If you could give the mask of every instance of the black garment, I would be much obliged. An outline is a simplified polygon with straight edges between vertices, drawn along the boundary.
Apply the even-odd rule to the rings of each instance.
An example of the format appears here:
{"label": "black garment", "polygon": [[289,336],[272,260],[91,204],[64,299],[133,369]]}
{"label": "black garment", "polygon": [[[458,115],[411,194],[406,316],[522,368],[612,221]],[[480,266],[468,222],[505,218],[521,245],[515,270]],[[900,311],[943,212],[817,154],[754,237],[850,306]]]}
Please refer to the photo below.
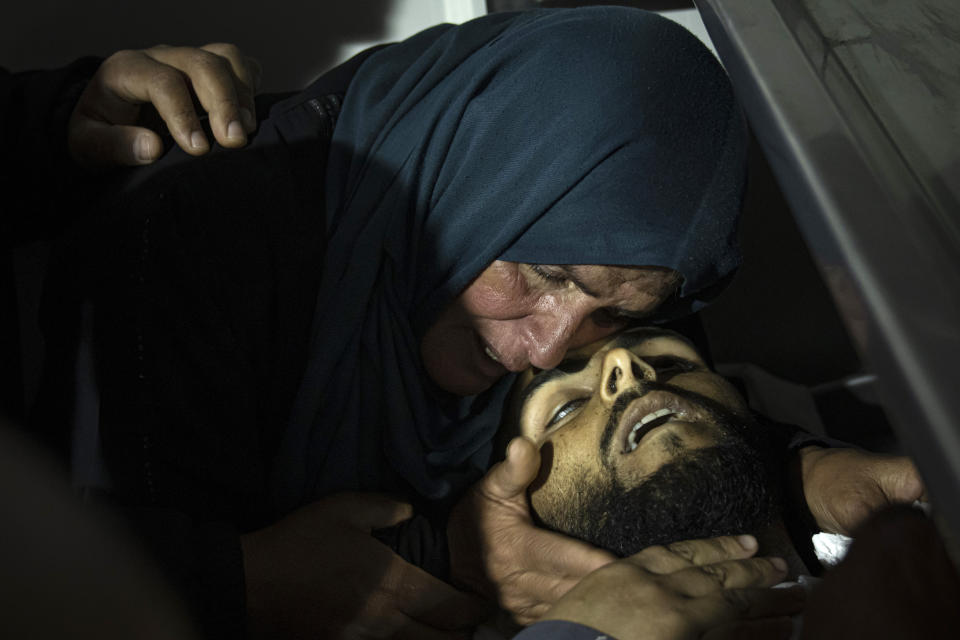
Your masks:
{"label": "black garment", "polygon": [[[192,158],[175,147],[155,165],[122,173],[113,185],[116,195],[94,212],[95,222],[74,228],[57,249],[44,299],[45,332],[52,345],[70,344],[70,327],[81,303],[92,303],[103,457],[114,488],[109,499],[126,511],[210,637],[236,638],[243,635],[244,580],[239,535],[271,523],[275,517],[268,506],[266,476],[303,370],[307,338],[324,254],[323,178],[329,141],[341,95],[360,60],[354,59],[288,100],[277,96],[259,98],[258,113],[268,113],[247,148]],[[48,361],[50,386],[43,390],[42,406],[70,406],[70,367],[60,353]],[[47,429],[62,428],[62,416],[47,415]]]}
{"label": "black garment", "polygon": [[99,65],[101,60],[94,58],[83,58],[62,69],[13,73],[0,68],[0,190],[5,203],[0,211],[0,244],[5,248],[49,233],[68,218],[72,207],[64,206],[72,200],[79,172],[70,160],[67,149],[67,122],[82,90]]}
{"label": "black garment", "polygon": [[0,414],[19,422],[24,416],[23,396],[24,392],[21,369],[20,322],[13,264],[13,247],[51,235],[74,211],[69,204],[76,195],[78,171],[68,158],[66,134],[69,116],[84,86],[99,64],[99,59],[84,58],[60,70],[12,73],[0,68],[0,243]]}

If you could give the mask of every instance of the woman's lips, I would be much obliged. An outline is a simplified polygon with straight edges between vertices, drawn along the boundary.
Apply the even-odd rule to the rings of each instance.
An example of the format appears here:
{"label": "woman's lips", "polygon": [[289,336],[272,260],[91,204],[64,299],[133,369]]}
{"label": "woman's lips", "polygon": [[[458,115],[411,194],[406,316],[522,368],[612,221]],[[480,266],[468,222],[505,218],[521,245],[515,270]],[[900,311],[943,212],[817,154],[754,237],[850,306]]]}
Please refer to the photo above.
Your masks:
{"label": "woman's lips", "polygon": [[479,362],[482,372],[490,377],[496,379],[501,377],[507,373],[507,369],[502,362],[499,354],[477,333],[477,339],[479,354]]}
{"label": "woman's lips", "polygon": [[512,361],[488,342],[478,333],[477,337],[482,360],[487,364],[496,366],[496,375],[498,378],[509,372],[517,373],[525,370],[529,365],[525,360],[517,364]]}

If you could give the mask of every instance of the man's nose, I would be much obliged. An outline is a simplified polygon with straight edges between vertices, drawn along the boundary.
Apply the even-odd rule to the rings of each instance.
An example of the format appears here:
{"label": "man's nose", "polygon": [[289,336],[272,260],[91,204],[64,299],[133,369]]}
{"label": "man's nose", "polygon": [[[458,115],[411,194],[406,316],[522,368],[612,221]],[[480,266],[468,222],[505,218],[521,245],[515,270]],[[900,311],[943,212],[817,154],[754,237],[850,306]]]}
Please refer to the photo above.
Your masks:
{"label": "man's nose", "polygon": [[657,381],[656,370],[641,358],[624,348],[613,348],[603,356],[603,362],[600,394],[605,401],[613,402],[622,390],[634,387],[641,381]]}

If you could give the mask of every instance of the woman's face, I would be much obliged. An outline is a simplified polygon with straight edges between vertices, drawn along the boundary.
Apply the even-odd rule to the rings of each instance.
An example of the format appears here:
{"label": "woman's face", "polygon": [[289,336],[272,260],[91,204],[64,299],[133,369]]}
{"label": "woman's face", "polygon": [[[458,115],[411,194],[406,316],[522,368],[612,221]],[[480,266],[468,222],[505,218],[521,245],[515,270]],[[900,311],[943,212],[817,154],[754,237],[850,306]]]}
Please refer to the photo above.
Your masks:
{"label": "woman's face", "polygon": [[666,300],[679,284],[679,275],[671,269],[652,266],[628,267],[592,265],[537,265],[497,260],[485,269],[440,315],[421,341],[421,354],[428,376],[442,389],[463,396],[476,394],[488,388],[509,371],[518,372],[532,366],[543,369],[553,368],[562,360],[568,349],[588,344],[620,329],[633,320],[646,317]]}

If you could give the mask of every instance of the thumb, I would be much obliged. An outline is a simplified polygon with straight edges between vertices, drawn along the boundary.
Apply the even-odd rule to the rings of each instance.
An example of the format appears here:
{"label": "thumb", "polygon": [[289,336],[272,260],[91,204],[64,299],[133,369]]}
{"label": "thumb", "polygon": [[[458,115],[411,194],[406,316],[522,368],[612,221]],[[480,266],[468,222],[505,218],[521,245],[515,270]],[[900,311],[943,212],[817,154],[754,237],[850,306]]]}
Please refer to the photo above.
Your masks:
{"label": "thumb", "polygon": [[875,480],[889,502],[906,503],[911,503],[922,498],[926,492],[923,482],[915,465],[908,457],[896,457],[878,463],[873,470]]}
{"label": "thumb", "polygon": [[69,134],[69,149],[75,161],[86,168],[97,168],[117,166],[134,166],[152,163],[162,155],[163,143],[158,135],[146,128],[129,125],[116,125],[78,115],[71,123]]}
{"label": "thumb", "polygon": [[483,491],[492,497],[501,500],[514,500],[518,498],[525,499],[526,490],[536,477],[540,466],[540,456],[539,451],[532,441],[522,437],[516,437],[509,443],[505,460],[495,465],[485,477],[483,483]]}

